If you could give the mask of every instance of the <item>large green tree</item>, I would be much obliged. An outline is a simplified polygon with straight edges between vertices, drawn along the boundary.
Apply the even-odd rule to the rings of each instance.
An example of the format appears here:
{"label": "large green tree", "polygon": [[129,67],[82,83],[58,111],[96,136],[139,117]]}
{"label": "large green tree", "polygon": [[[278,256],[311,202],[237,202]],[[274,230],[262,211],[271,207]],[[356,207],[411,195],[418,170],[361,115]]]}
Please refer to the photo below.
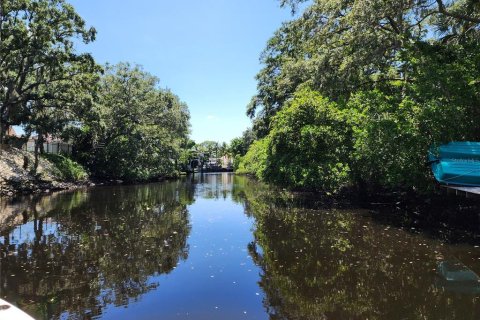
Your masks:
{"label": "large green tree", "polygon": [[74,77],[46,85],[39,86],[38,91],[43,93],[44,98],[33,101],[29,104],[29,114],[28,118],[24,124],[25,131],[28,137],[32,133],[36,133],[37,137],[35,145],[35,161],[34,168],[36,171],[38,164],[38,157],[39,153],[44,153],[43,145],[47,137],[55,136],[69,140],[69,132],[76,127],[89,112],[93,105],[96,96],[99,77],[98,72],[101,68],[98,66],[90,72],[81,73]]}
{"label": "large green tree", "polygon": [[[78,39],[86,43],[93,41],[96,33],[95,29],[86,27],[83,19],[77,14],[72,6],[63,0],[3,0],[0,4],[0,141],[2,141],[7,128],[11,125],[30,124],[34,122],[45,125],[47,121],[39,121],[52,112],[46,110],[50,108],[63,109],[65,105],[76,99],[78,92],[89,86],[89,81],[85,81],[84,75],[95,73],[98,69],[92,57],[88,54],[80,54],[75,51],[74,41]],[[76,93],[70,89],[75,88]]]}
{"label": "large green tree", "polygon": [[126,62],[113,66],[107,65],[105,69],[105,75],[101,78],[99,87],[98,100],[91,112],[85,119],[80,129],[81,133],[77,139],[79,150],[77,155],[82,162],[86,163],[97,176],[133,180],[144,180],[173,175],[176,168],[176,162],[180,156],[181,147],[187,141],[189,130],[189,112],[186,104],[180,101],[178,97],[168,90],[160,88],[158,78],[148,73],[138,66],[132,66]]}
{"label": "large green tree", "polygon": [[274,118],[272,122],[272,128],[268,136],[254,143],[241,161],[239,167],[239,172],[252,173],[263,180],[287,187],[317,191],[337,191],[351,183],[349,163],[352,147],[352,133],[351,127],[347,122],[345,111],[338,108],[337,104],[321,97],[319,93],[307,88],[303,88],[296,93],[294,97]]}
{"label": "large green tree", "polygon": [[306,2],[311,3],[298,18],[284,24],[269,41],[261,59],[265,66],[257,76],[258,84],[258,92],[249,105],[247,113],[254,119],[254,128],[262,137],[268,133],[272,117],[294,93],[300,84],[306,83],[326,97],[335,100],[347,99],[352,92],[377,88],[394,81],[400,81],[406,86],[413,81],[410,72],[411,63],[406,52],[419,52],[427,49],[433,40],[444,44],[477,42],[479,38],[480,6],[479,1],[469,0],[448,1],[436,0],[405,0],[397,1],[365,0],[281,0],[282,5],[291,5],[294,9],[301,3]]}
{"label": "large green tree", "polygon": [[[284,0],[281,5],[289,5],[296,11],[303,2],[308,4],[301,15],[281,27],[270,40],[262,56],[262,60],[265,66],[257,76],[259,90],[246,111],[253,119],[253,128],[258,138],[266,137],[269,143],[257,144],[246,154],[242,168],[258,173],[256,168],[263,168],[264,179],[295,187],[306,177],[314,177],[318,170],[305,160],[314,158],[320,168],[327,168],[330,161],[323,155],[335,154],[346,147],[350,152],[344,153],[338,163],[348,165],[350,174],[347,180],[362,186],[421,188],[431,185],[429,168],[424,165],[427,152],[432,145],[453,141],[480,140],[480,89],[479,85],[480,73],[480,2],[471,0],[444,1],[440,0],[409,0],[393,1],[371,0]],[[312,123],[313,119],[327,118],[333,108],[316,108],[307,119],[300,114],[309,106],[308,100],[300,99],[304,87],[318,93],[314,105],[324,98],[336,103],[336,108],[342,111],[347,129],[342,133],[337,126],[322,122]],[[321,189],[338,189],[343,183],[327,183],[341,180],[343,172],[330,169],[313,179]],[[310,147],[302,149],[302,132],[320,132],[327,128],[326,132],[311,140]],[[291,119],[279,127],[277,120],[292,112]],[[265,159],[264,163],[248,167],[249,159]],[[292,137],[296,144],[284,149]],[[291,110],[296,103],[299,110]],[[281,175],[276,171],[282,167]]]}

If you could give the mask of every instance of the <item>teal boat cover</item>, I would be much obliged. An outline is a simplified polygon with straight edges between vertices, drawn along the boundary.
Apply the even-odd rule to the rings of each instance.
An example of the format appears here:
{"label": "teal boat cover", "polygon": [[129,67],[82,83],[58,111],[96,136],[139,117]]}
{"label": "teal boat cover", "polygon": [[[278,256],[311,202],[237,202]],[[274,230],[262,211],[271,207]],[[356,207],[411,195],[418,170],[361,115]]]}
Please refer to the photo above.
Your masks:
{"label": "teal boat cover", "polygon": [[436,147],[432,147],[429,154],[429,162],[431,163],[432,171],[435,177],[440,183],[450,185],[475,186],[480,186],[480,142],[450,142],[450,143]]}

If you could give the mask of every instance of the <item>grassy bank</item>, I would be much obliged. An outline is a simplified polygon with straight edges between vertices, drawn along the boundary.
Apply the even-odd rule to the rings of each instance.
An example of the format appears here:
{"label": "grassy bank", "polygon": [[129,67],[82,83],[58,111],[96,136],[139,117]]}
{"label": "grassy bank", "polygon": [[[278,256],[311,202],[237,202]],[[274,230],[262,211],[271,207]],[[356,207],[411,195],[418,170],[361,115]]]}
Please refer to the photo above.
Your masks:
{"label": "grassy bank", "polygon": [[36,193],[48,191],[69,189],[88,184],[88,175],[81,165],[64,156],[58,155],[45,155],[40,157],[37,170],[34,170],[34,158],[33,153],[28,152],[15,148],[8,147],[3,149],[0,158],[0,196],[13,196],[19,193]]}

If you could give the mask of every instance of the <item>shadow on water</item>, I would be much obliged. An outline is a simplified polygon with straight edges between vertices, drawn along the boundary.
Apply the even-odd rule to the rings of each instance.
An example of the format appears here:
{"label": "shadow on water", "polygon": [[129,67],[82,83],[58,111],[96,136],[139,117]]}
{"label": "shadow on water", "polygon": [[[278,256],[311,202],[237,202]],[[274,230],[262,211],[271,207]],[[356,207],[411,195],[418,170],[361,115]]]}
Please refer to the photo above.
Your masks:
{"label": "shadow on water", "polygon": [[[188,218],[187,205],[193,202],[195,184],[189,183],[171,182],[145,186],[107,187],[57,194],[3,205],[3,212],[16,213],[10,221],[4,221],[0,234],[0,262],[1,296],[7,300],[15,303],[37,318],[54,319],[62,317],[85,318],[99,316],[106,305],[124,305],[157,287],[159,283],[150,281],[151,276],[170,273],[180,260],[187,259],[188,253],[187,239],[191,228]],[[22,220],[19,227],[14,224]]]}
{"label": "shadow on water", "polygon": [[[281,191],[247,186],[253,182],[247,181],[239,196],[245,199],[246,212],[256,219],[255,239],[249,246],[249,251],[255,262],[262,270],[260,284],[265,293],[264,306],[271,319],[478,319],[480,315],[480,286],[478,274],[480,270],[480,250],[478,246],[478,203],[461,203],[451,199],[435,205],[427,204],[400,208],[400,203],[362,208],[320,207],[318,198],[296,197]],[[468,223],[457,219],[470,219]]]}

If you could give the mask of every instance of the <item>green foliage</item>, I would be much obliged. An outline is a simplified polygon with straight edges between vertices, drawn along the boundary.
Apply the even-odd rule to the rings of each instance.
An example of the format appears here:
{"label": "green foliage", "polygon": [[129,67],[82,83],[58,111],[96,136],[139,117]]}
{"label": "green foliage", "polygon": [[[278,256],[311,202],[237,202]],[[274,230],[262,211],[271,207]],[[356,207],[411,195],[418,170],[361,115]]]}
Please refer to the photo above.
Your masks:
{"label": "green foliage", "polygon": [[438,46],[434,49],[431,45],[424,45],[421,51],[407,52],[411,66],[411,77],[415,80],[404,86],[402,91],[395,90],[395,83],[389,88],[355,92],[349,99],[347,107],[351,114],[350,121],[354,130],[354,148],[352,169],[354,169],[356,178],[371,184],[390,187],[407,186],[423,188],[430,183],[430,169],[424,165],[427,152],[431,144],[439,144],[457,140],[479,140],[480,116],[477,106],[480,102],[476,88],[467,84],[479,74],[479,53],[472,54],[469,49],[456,45]]}
{"label": "green foliage", "polygon": [[238,168],[235,172],[242,174],[251,174],[255,176],[260,179],[265,179],[265,172],[267,165],[268,157],[267,150],[269,143],[269,138],[267,137],[260,140],[255,141],[250,147],[248,151],[245,156],[240,158],[238,162]]}
{"label": "green foliage", "polygon": [[180,166],[180,170],[183,171],[187,171],[187,166],[190,162],[190,161],[196,157],[196,152],[192,150],[183,148],[180,151],[179,158],[178,162]]}
{"label": "green foliage", "polygon": [[233,163],[233,169],[235,172],[239,172],[239,168],[242,161],[242,156],[241,156],[238,154],[234,156]]}
{"label": "green foliage", "polygon": [[132,180],[146,180],[158,177],[176,175],[178,157],[189,131],[189,115],[187,106],[168,90],[159,88],[157,78],[136,67],[125,64],[106,66],[106,74],[100,78],[102,68],[96,64],[91,55],[76,52],[73,39],[81,39],[85,44],[95,40],[95,28],[87,28],[84,21],[65,0],[5,0],[0,3],[0,82],[3,88],[0,92],[0,142],[9,125],[23,125],[27,136],[33,133],[38,134],[35,162],[35,169],[38,164],[38,154],[47,135],[75,140],[76,159],[89,168],[96,176]]}
{"label": "green foliage", "polygon": [[254,142],[247,153],[241,160],[237,172],[242,173],[250,173],[261,179],[280,185],[300,189],[332,191],[334,192],[349,184],[350,180],[348,159],[350,150],[349,144],[351,133],[343,111],[339,109],[335,103],[329,101],[310,89],[306,88],[299,90],[285,108],[277,114],[272,123],[272,129],[266,138]]}
{"label": "green foliage", "polygon": [[237,138],[232,139],[230,143],[230,151],[233,155],[237,155],[241,156],[245,155],[248,150],[248,148],[245,148],[242,138],[237,137]]}
{"label": "green foliage", "polygon": [[91,168],[93,175],[108,178],[126,179],[130,181],[147,180],[176,174],[176,164],[179,160],[182,147],[187,140],[187,135],[189,131],[189,113],[186,104],[180,101],[178,97],[168,90],[158,88],[158,79],[137,66],[133,67],[126,63],[122,63],[115,66],[106,66],[106,74],[101,78],[98,96],[98,102],[91,111],[82,128],[76,132],[77,157]]}
{"label": "green foliage", "polygon": [[265,179],[276,184],[304,189],[336,191],[349,183],[349,170],[348,160],[350,149],[350,131],[347,125],[343,111],[337,108],[336,104],[320,96],[320,94],[309,89],[302,89],[297,92],[292,100],[288,102],[284,109],[274,118],[269,136],[268,157],[268,166],[265,172]]}
{"label": "green foliage", "polygon": [[241,137],[234,138],[230,143],[229,150],[229,151],[234,157],[235,155],[244,156],[247,152],[249,147],[253,142],[255,139],[255,137],[253,132],[254,131],[250,128],[243,132],[243,133]]}
{"label": "green foliage", "polygon": [[43,157],[52,162],[57,170],[57,177],[63,180],[74,182],[83,181],[87,179],[88,175],[84,168],[79,164],[73,161],[69,158],[62,155],[52,154],[44,154]]}
{"label": "green foliage", "polygon": [[410,99],[399,100],[378,91],[358,92],[350,100],[348,106],[352,116],[350,120],[353,130],[352,170],[357,181],[365,181],[371,185],[392,187],[399,186],[414,185],[420,181],[425,180],[427,171],[425,167],[425,156],[429,147],[428,139],[421,133],[418,119],[422,109]]}
{"label": "green foliage", "polygon": [[[334,191],[351,183],[363,186],[387,188],[423,188],[431,184],[431,172],[424,162],[430,145],[453,141],[480,140],[480,85],[480,56],[479,43],[480,7],[478,2],[470,0],[444,1],[383,1],[315,0],[295,19],[282,25],[270,40],[262,56],[264,67],[257,76],[258,90],[247,110],[247,114],[253,118],[253,129],[257,137],[269,137],[263,179],[279,184],[296,188]],[[304,0],[282,0],[281,4],[297,10]]]}
{"label": "green foliage", "polygon": [[85,101],[83,92],[90,92],[92,85],[91,76],[99,70],[90,54],[76,54],[73,38],[79,38],[88,43],[94,40],[96,32],[94,28],[86,28],[85,23],[71,5],[62,0],[6,0],[1,2],[0,19],[1,23],[0,34],[0,82],[4,88],[0,92],[0,138],[2,138],[8,125],[28,125],[27,130],[36,130],[45,133],[55,133],[72,119],[73,109],[79,109]]}
{"label": "green foliage", "polygon": [[337,191],[348,184],[350,179],[348,162],[350,149],[349,144],[351,134],[342,110],[338,109],[336,104],[329,101],[310,89],[302,89],[297,92],[292,100],[288,102],[285,108],[277,114],[272,123],[272,129],[267,137],[254,143],[243,158],[237,171],[241,173],[246,172],[273,183],[298,189]]}
{"label": "green foliage", "polygon": [[[399,81],[404,86],[411,80],[410,75],[411,56],[402,54],[407,51],[418,53],[426,45],[435,44],[436,49],[447,44],[458,43],[463,45],[471,43],[478,47],[480,6],[474,0],[463,0],[449,1],[448,5],[440,1],[398,1],[362,0],[358,1],[342,0],[317,0],[312,2],[298,18],[284,24],[269,41],[261,57],[265,67],[257,74],[258,92],[248,107],[247,114],[254,119],[254,128],[261,137],[269,133],[271,121],[276,113],[283,108],[285,103],[302,84],[307,83],[324,96],[334,100],[348,99],[351,93],[361,90],[372,90],[392,81]],[[291,5],[293,9],[304,0],[281,0],[281,5]],[[479,50],[471,48],[472,53]]]}
{"label": "green foliage", "polygon": [[196,146],[196,150],[200,153],[204,155],[204,158],[208,159],[210,157],[216,158],[220,156],[221,156],[221,146],[219,142],[213,141],[204,141],[202,142],[197,144]]}

